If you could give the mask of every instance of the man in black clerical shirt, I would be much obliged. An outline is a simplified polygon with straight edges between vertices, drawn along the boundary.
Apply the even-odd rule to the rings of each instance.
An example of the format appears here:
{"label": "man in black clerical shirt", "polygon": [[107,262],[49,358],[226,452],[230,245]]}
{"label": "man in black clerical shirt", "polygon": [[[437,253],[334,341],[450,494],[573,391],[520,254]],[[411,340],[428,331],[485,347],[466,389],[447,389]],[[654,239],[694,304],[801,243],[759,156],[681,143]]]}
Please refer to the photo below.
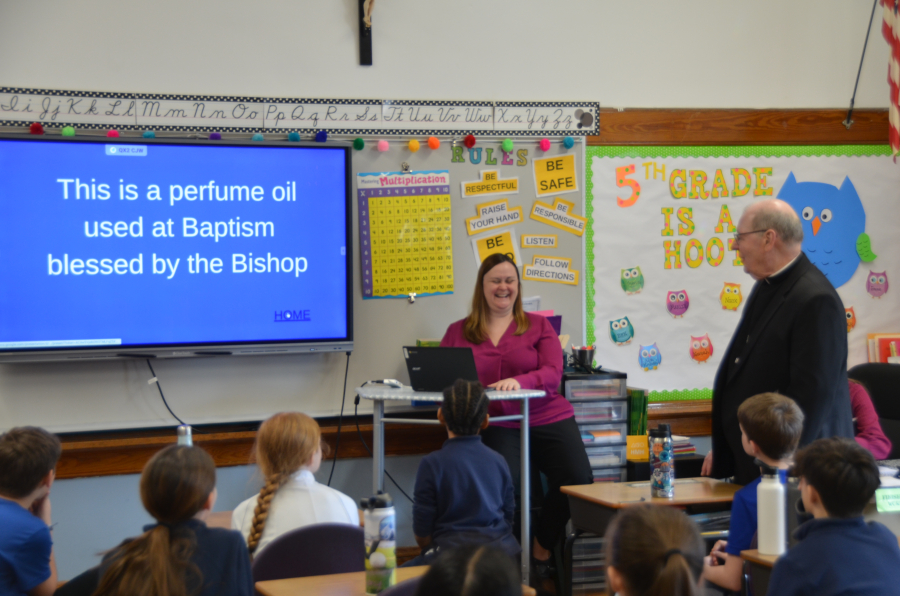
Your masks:
{"label": "man in black clerical shirt", "polygon": [[772,198],[748,206],[739,221],[734,246],[738,251],[745,270],[756,282],[745,307],[741,320],[717,372],[713,389],[712,448],[703,465],[703,474],[719,478],[734,476],[737,483],[747,484],[759,475],[759,469],[742,448],[737,409],[744,400],[759,393],[777,392],[794,399],[804,412],[805,420],[800,446],[819,438],[835,436],[853,437],[853,432],[847,375],[847,339],[845,311],[840,298],[831,283],[801,252],[803,232],[798,216],[787,203]]}

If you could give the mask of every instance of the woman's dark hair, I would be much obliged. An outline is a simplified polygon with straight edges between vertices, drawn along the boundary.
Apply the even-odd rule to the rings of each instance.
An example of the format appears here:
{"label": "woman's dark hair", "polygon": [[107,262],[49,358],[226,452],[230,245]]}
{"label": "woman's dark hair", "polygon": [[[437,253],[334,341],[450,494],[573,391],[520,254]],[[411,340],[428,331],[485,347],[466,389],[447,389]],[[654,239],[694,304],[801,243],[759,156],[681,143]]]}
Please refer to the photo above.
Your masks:
{"label": "woman's dark hair", "polygon": [[458,379],[453,386],[443,389],[443,402],[441,408],[444,420],[448,429],[457,435],[469,436],[478,434],[482,424],[488,412],[489,400],[485,394],[481,383]]}
{"label": "woman's dark hair", "polygon": [[613,520],[606,533],[606,563],[619,573],[630,596],[697,596],[700,592],[699,581],[703,568],[704,545],[696,524],[681,511],[670,507],[646,504],[633,506],[623,509]]}
{"label": "woman's dark hair", "polygon": [[159,523],[142,535],[119,547],[114,553],[93,596],[121,595],[126,596],[187,596],[189,592],[185,579],[190,575],[192,587],[202,585],[202,576],[199,569],[189,560],[196,546],[196,537],[190,529],[179,525],[190,519],[203,508],[215,487],[215,465],[210,455],[199,447],[172,445],[156,453],[144,467],[140,482],[141,499],[145,508]]}
{"label": "woman's dark hair", "polygon": [[515,269],[518,282],[518,289],[516,299],[513,306],[513,315],[517,325],[515,335],[522,335],[531,325],[522,305],[522,286],[518,268],[513,260],[507,255],[500,253],[494,253],[485,258],[479,269],[473,296],[471,311],[465,321],[463,328],[463,335],[469,341],[476,344],[482,343],[488,336],[488,317],[490,313],[484,294],[484,279],[488,272],[498,265],[509,262]]}
{"label": "woman's dark hair", "polygon": [[468,546],[445,551],[437,558],[420,582],[416,594],[418,596],[521,596],[522,592],[520,577],[513,559],[502,551],[488,546]]}

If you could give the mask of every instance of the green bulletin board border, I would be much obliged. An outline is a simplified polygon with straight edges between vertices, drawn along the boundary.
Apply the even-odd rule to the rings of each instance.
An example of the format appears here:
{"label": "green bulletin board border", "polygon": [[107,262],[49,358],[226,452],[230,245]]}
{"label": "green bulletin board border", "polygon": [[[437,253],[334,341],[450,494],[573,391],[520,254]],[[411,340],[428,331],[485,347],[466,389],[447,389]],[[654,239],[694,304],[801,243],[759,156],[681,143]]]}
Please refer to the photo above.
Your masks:
{"label": "green bulletin board border", "polygon": [[[588,345],[597,343],[593,316],[595,305],[594,279],[593,192],[592,158],[630,157],[642,159],[672,157],[855,157],[891,156],[890,145],[806,145],[801,146],[588,146],[585,154],[586,202],[585,211],[588,222],[586,237],[586,278],[585,293],[586,307],[585,318]],[[712,399],[712,392],[710,388],[698,389],[650,391],[649,401],[678,401]]]}

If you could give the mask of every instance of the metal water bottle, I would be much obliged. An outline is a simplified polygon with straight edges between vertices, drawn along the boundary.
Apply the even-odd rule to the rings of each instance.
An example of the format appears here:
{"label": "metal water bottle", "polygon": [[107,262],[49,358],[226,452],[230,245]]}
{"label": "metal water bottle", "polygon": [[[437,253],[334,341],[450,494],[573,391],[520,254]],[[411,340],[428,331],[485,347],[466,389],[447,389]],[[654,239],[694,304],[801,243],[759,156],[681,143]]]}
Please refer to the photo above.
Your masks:
{"label": "metal water bottle", "polygon": [[760,554],[777,556],[783,554],[786,550],[786,508],[785,504],[786,492],[785,487],[786,471],[762,465],[762,478],[757,488],[758,526],[758,549]]}
{"label": "metal water bottle", "polygon": [[396,527],[395,510],[390,496],[384,492],[360,501],[360,506],[364,513],[364,526],[366,585],[366,594],[371,595],[378,594],[396,583]]}
{"label": "metal water bottle", "polygon": [[649,455],[651,478],[651,497],[674,498],[674,485],[675,475],[673,442],[669,424],[661,423],[655,428],[648,431]]}
{"label": "metal water bottle", "polygon": [[177,444],[179,445],[192,446],[192,431],[190,426],[186,425],[181,425],[177,427]]}

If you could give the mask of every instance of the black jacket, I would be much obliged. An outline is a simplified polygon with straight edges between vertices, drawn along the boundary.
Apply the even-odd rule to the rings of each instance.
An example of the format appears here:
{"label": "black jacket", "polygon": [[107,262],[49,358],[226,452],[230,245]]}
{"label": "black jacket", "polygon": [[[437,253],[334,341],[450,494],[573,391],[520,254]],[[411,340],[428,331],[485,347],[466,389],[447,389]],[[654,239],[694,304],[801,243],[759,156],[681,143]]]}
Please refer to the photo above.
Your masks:
{"label": "black jacket", "polygon": [[[719,367],[714,384],[712,418],[713,477],[724,478],[734,475],[737,483],[746,484],[759,475],[759,470],[742,448],[737,409],[746,398],[765,392],[778,392],[795,400],[805,414],[801,446],[823,437],[840,436],[853,438],[853,428],[847,374],[847,334],[845,310],[840,298],[829,280],[801,253],[796,262],[786,271],[769,303],[756,315],[754,329],[744,329],[763,280],[755,284],[740,323]],[[750,333],[745,345],[735,345],[741,338]]]}

